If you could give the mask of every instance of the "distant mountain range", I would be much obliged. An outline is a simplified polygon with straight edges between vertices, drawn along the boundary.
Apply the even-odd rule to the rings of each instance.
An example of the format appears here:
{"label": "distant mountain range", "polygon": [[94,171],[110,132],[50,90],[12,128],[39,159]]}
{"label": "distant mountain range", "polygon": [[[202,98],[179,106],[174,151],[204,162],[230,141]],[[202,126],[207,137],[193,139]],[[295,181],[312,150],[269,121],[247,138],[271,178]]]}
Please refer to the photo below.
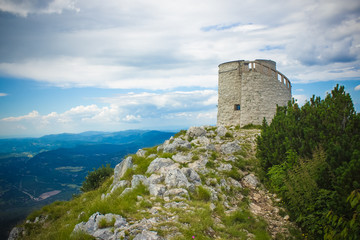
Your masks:
{"label": "distant mountain range", "polygon": [[129,130],[118,132],[86,132],[78,134],[65,134],[48,135],[38,138],[6,139],[0,139],[0,221],[1,231],[0,240],[9,231],[11,226],[23,218],[31,211],[56,200],[68,200],[75,194],[79,193],[79,189],[88,172],[103,165],[109,164],[113,167],[120,162],[125,155],[136,152],[140,148],[155,146],[163,142],[175,133],[169,132],[138,130]]}

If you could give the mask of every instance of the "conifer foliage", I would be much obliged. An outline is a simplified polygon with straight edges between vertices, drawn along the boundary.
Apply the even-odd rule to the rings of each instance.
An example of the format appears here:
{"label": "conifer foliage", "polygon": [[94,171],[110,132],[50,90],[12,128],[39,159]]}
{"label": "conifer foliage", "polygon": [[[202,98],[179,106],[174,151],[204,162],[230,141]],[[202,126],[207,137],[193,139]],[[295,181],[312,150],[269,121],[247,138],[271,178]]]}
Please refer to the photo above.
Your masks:
{"label": "conifer foliage", "polygon": [[[278,107],[276,115],[270,125],[264,120],[262,127],[262,132],[258,139],[257,156],[260,160],[263,168],[267,174],[267,181],[274,191],[278,192],[283,199],[289,210],[292,218],[297,221],[302,228],[308,235],[308,239],[318,239],[331,236],[341,236],[345,239],[360,239],[360,230],[352,226],[359,226],[358,208],[351,206],[346,200],[360,189],[360,115],[355,112],[350,95],[346,93],[343,86],[337,86],[323,99],[314,96],[300,108],[293,100],[285,107]],[[359,238],[354,238],[350,236],[358,236]]]}

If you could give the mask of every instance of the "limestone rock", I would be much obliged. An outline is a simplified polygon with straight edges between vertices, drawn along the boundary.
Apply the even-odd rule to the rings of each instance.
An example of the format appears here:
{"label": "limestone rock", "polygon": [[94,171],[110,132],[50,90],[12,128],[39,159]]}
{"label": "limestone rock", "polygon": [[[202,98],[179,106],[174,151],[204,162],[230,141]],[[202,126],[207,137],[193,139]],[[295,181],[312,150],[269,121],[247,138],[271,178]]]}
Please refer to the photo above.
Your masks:
{"label": "limestone rock", "polygon": [[129,186],[129,181],[125,180],[121,180],[121,181],[116,182],[113,186],[110,192],[111,193],[113,193],[116,189],[127,186],[128,184]]}
{"label": "limestone rock", "polygon": [[256,188],[256,186],[260,183],[257,177],[253,174],[249,174],[243,178],[243,182],[250,187],[255,188]]}
{"label": "limestone rock", "polygon": [[[74,228],[73,232],[75,232],[82,231],[95,237],[99,239],[111,239],[111,238],[114,234],[114,232],[110,229],[113,228],[119,228],[126,225],[127,224],[126,220],[119,215],[108,213],[110,214],[107,214],[103,215],[98,212],[90,216],[89,220],[86,222],[82,222],[76,225]],[[100,221],[105,218],[108,223],[112,222],[114,218],[115,219],[114,226],[110,226],[106,228],[100,229],[99,226]]]}
{"label": "limestone rock", "polygon": [[200,127],[191,127],[188,129],[186,134],[188,137],[195,138],[203,136],[205,136],[207,132],[206,131],[204,127],[202,126]]}
{"label": "limestone rock", "polygon": [[155,197],[164,195],[164,194],[166,190],[166,186],[165,186],[162,184],[151,184],[150,183],[149,188],[150,195],[155,196]]}
{"label": "limestone rock", "polygon": [[220,166],[216,169],[219,171],[230,171],[232,169],[232,165],[230,164],[228,164],[220,163]]}
{"label": "limestone rock", "polygon": [[206,165],[208,161],[207,159],[201,159],[199,160],[198,160],[194,162],[189,164],[188,166],[196,171],[200,173],[204,173],[203,174],[208,172],[207,168],[206,170]]}
{"label": "limestone rock", "polygon": [[163,151],[166,153],[171,153],[176,152],[178,148],[184,148],[191,149],[191,144],[188,142],[179,138],[176,138],[172,143],[166,144],[163,147]]}
{"label": "limestone rock", "polygon": [[222,126],[218,126],[216,130],[218,136],[221,137],[225,136],[225,135],[227,131],[226,127]]}
{"label": "limestone rock", "polygon": [[125,188],[121,194],[120,195],[120,196],[124,196],[125,195],[133,190],[133,188]]}
{"label": "limestone rock", "polygon": [[235,187],[242,188],[242,187],[241,183],[230,177],[229,176],[228,180],[231,185]]}
{"label": "limestone rock", "polygon": [[164,197],[174,198],[175,197],[184,197],[188,199],[189,198],[189,194],[187,190],[182,188],[173,188],[168,190],[164,193]]}
{"label": "limestone rock", "polygon": [[178,153],[172,157],[174,161],[178,162],[179,163],[189,163],[191,160],[193,155],[191,153],[184,155],[182,153]]}
{"label": "limestone rock", "polygon": [[151,173],[158,172],[161,168],[166,167],[167,167],[174,164],[174,161],[169,158],[157,158],[151,162],[148,168],[146,173]]}
{"label": "limestone rock", "polygon": [[165,182],[166,186],[170,188],[181,187],[189,187],[190,185],[190,184],[183,172],[178,168],[176,168],[166,172],[165,178]]}
{"label": "limestone rock", "polygon": [[155,173],[153,174],[149,177],[147,179],[150,185],[151,184],[158,184],[162,182],[163,180],[164,182],[164,177],[163,175],[155,174]]}
{"label": "limestone rock", "polygon": [[149,231],[145,229],[143,231],[135,236],[134,240],[162,240],[163,238],[157,235],[157,232],[153,231]]}
{"label": "limestone rock", "polygon": [[136,153],[137,156],[141,157],[145,157],[146,151],[142,149],[139,149]]}
{"label": "limestone rock", "polygon": [[199,137],[191,141],[191,143],[197,144],[200,145],[205,145],[210,144],[210,139],[206,138],[208,137],[202,136],[200,137]]}
{"label": "limestone rock", "polygon": [[133,157],[129,156],[120,163],[116,165],[115,169],[114,170],[114,183],[112,184],[116,185],[116,184],[124,175],[128,169],[133,167],[132,158]]}
{"label": "limestone rock", "polygon": [[235,141],[227,143],[222,145],[221,148],[220,147],[222,153],[227,154],[233,154],[233,153],[241,150],[241,148],[238,141],[236,139]]}
{"label": "limestone rock", "polygon": [[14,240],[21,239],[22,235],[23,237],[24,231],[25,229],[22,227],[14,227],[11,231],[9,235],[8,240]]}
{"label": "limestone rock", "polygon": [[201,180],[199,175],[194,169],[190,168],[182,168],[181,170],[185,176],[186,176],[189,181],[189,182],[193,182],[195,184],[201,184]]}
{"label": "limestone rock", "polygon": [[131,183],[131,188],[135,188],[141,183],[146,186],[150,185],[149,184],[149,183],[146,177],[142,175],[133,175]]}

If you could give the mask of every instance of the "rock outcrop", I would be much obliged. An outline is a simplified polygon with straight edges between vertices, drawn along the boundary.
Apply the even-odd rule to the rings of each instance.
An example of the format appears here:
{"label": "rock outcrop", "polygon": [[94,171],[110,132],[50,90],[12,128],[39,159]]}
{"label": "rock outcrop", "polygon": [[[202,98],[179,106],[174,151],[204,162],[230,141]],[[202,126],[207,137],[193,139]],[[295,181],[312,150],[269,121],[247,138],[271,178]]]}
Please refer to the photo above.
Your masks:
{"label": "rock outcrop", "polygon": [[[80,213],[78,223],[74,226],[72,234],[84,233],[103,240],[120,239],[134,239],[138,240],[147,239],[166,240],[175,239],[189,239],[188,229],[192,229],[191,224],[200,224],[205,219],[197,220],[191,220],[205,217],[210,226],[203,226],[202,234],[206,235],[206,239],[231,239],[227,230],[228,218],[235,214],[248,211],[255,223],[261,219],[267,222],[267,233],[274,238],[280,235],[287,239],[290,235],[287,226],[292,224],[287,218],[279,215],[280,208],[275,206],[273,199],[277,198],[267,191],[252,171],[256,165],[254,156],[256,144],[255,140],[259,130],[237,130],[221,126],[217,127],[192,127],[185,133],[177,137],[173,137],[152,150],[142,149],[135,154],[126,158],[115,167],[113,182],[107,190],[102,193],[101,201],[112,203],[111,199],[120,199],[137,191],[141,187],[147,190],[145,194],[137,195],[134,203],[138,209],[135,214],[126,214],[102,212],[89,212],[85,209]],[[240,239],[256,239],[252,229],[243,228],[237,229]],[[13,232],[14,239],[25,231],[19,228]],[[148,165],[140,169],[137,161],[145,161]],[[248,163],[239,165],[237,161],[244,161]],[[125,174],[130,168],[133,175]]]}

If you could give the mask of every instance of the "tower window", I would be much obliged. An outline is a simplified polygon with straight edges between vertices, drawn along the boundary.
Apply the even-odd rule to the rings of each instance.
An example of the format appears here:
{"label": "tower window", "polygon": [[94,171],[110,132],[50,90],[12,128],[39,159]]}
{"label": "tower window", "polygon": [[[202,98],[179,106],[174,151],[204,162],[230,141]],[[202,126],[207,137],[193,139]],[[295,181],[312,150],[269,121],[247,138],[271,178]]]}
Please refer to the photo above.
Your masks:
{"label": "tower window", "polygon": [[234,106],[234,110],[237,111],[239,111],[241,109],[240,104],[235,104]]}

